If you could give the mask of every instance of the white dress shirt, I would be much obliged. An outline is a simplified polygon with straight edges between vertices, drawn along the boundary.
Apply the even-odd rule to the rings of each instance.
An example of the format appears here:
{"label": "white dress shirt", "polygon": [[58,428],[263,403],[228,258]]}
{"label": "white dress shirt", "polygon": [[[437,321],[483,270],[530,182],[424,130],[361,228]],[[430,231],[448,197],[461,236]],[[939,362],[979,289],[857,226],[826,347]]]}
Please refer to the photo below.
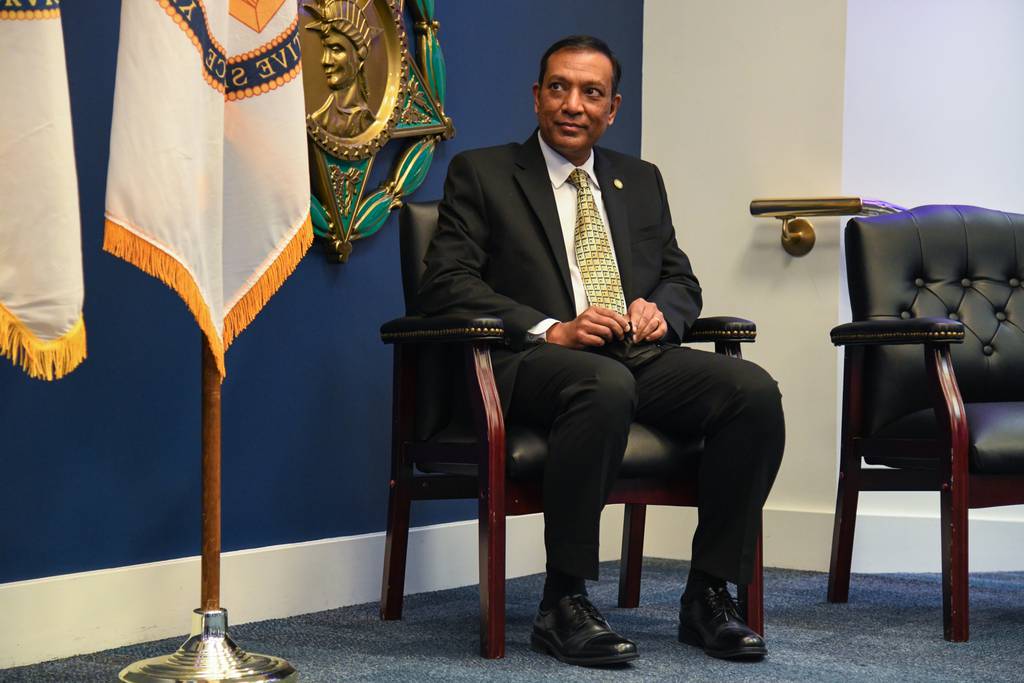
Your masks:
{"label": "white dress shirt", "polygon": [[[580,314],[590,305],[587,297],[584,283],[577,261],[574,244],[576,216],[577,189],[567,178],[577,167],[549,146],[538,131],[537,136],[549,175],[559,218],[568,263],[576,314]],[[594,171],[594,155],[592,150],[590,156],[580,167],[588,176],[593,196],[605,230],[608,236],[609,243],[613,248],[612,258],[616,259],[612,237],[600,187]],[[528,330],[528,335],[539,337],[545,335],[548,329],[558,321],[550,318],[542,321]]]}

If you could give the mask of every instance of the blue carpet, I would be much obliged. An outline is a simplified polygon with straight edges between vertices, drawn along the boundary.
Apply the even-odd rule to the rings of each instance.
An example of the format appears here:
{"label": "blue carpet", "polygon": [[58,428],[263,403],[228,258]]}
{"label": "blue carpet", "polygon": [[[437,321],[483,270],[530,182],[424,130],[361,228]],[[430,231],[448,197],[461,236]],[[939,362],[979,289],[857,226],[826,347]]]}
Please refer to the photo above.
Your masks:
{"label": "blue carpet", "polygon": [[[475,586],[407,597],[403,622],[379,622],[376,603],[232,627],[232,636],[246,649],[285,657],[299,670],[302,683],[349,681],[692,681],[855,682],[1024,681],[1024,572],[971,575],[971,642],[951,645],[942,639],[940,578],[934,574],[853,576],[850,603],[836,606],[825,602],[826,574],[774,569],[766,570],[767,639],[770,655],[764,662],[737,664],[711,659],[698,650],[675,642],[678,596],[688,567],[686,562],[649,559],[645,561],[641,607],[632,611],[613,608],[617,589],[617,563],[602,564],[602,581],[591,585],[591,596],[615,628],[637,642],[642,658],[625,668],[589,670],[568,666],[529,650],[528,638],[543,580],[539,575],[510,580],[507,589],[507,657],[491,662],[478,657],[478,598]],[[116,680],[117,671],[133,661],[172,652],[182,642],[180,637],[34,665],[0,671],[1,681],[54,681],[82,683]]]}

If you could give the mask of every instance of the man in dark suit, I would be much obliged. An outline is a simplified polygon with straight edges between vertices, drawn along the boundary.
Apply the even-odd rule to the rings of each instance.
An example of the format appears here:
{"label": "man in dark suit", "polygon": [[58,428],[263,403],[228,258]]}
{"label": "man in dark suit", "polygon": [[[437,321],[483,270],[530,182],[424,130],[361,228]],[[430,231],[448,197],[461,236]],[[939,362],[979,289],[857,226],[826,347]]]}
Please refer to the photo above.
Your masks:
{"label": "man in dark suit", "polygon": [[606,43],[588,36],[572,36],[553,44],[541,59],[540,78],[533,88],[539,130],[524,143],[463,152],[451,161],[440,210],[438,231],[429,248],[418,302],[424,313],[465,312],[502,317],[510,347],[493,351],[494,372],[507,416],[549,430],[549,453],[543,483],[547,577],[530,644],[567,662],[586,665],[626,662],[637,657],[636,645],[614,632],[587,598],[585,579],[598,579],[599,517],[622,459],[631,422],[635,419],[670,433],[704,433],[706,442],[699,469],[699,525],[693,540],[692,565],[681,602],[679,639],[721,658],[759,658],[767,652],[763,640],[742,622],[725,582],[749,583],[761,510],[782,459],[784,431],[779,390],[771,376],[749,361],[681,347],[677,344],[701,311],[701,290],[685,254],[678,248],[662,177],[655,165],[595,146],[618,112],[620,65]]}

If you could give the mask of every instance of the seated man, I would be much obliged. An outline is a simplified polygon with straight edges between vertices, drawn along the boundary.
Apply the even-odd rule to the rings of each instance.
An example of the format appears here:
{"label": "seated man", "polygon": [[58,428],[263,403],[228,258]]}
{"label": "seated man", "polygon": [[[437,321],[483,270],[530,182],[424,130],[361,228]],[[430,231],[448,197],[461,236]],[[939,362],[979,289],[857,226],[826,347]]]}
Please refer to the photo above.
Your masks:
{"label": "seated man", "polygon": [[763,640],[743,623],[725,584],[750,582],[761,510],[780,465],[785,438],[778,384],[763,370],[749,361],[678,346],[701,309],[701,291],[685,254],[678,248],[662,178],[655,165],[595,146],[620,109],[620,65],[607,44],[590,36],[572,36],[554,43],[541,58],[539,81],[532,87],[539,130],[525,142],[461,153],[450,163],[437,233],[428,250],[418,303],[425,314],[464,312],[503,318],[510,348],[493,350],[494,371],[506,416],[550,431],[543,485],[547,576],[531,639],[533,648],[575,665],[612,664],[637,658],[636,644],[615,633],[587,597],[585,579],[598,579],[599,518],[624,454],[630,423],[637,420],[669,433],[706,435],[699,471],[699,524],[693,540],[691,568],[681,600],[679,640],[723,658],[759,658],[767,652]]}

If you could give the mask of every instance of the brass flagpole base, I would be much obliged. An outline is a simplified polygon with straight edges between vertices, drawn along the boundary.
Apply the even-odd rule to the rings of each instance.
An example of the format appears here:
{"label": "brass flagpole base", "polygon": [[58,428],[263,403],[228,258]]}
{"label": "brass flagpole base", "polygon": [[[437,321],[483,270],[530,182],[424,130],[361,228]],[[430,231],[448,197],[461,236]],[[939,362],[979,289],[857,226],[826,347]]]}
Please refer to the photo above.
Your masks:
{"label": "brass flagpole base", "polygon": [[245,652],[234,643],[227,633],[227,612],[223,609],[205,611],[197,608],[193,613],[191,635],[174,654],[134,662],[119,673],[119,680],[128,683],[193,683],[221,681],[244,683],[269,683],[276,682],[293,683],[298,681],[298,672],[286,661],[276,657]]}

